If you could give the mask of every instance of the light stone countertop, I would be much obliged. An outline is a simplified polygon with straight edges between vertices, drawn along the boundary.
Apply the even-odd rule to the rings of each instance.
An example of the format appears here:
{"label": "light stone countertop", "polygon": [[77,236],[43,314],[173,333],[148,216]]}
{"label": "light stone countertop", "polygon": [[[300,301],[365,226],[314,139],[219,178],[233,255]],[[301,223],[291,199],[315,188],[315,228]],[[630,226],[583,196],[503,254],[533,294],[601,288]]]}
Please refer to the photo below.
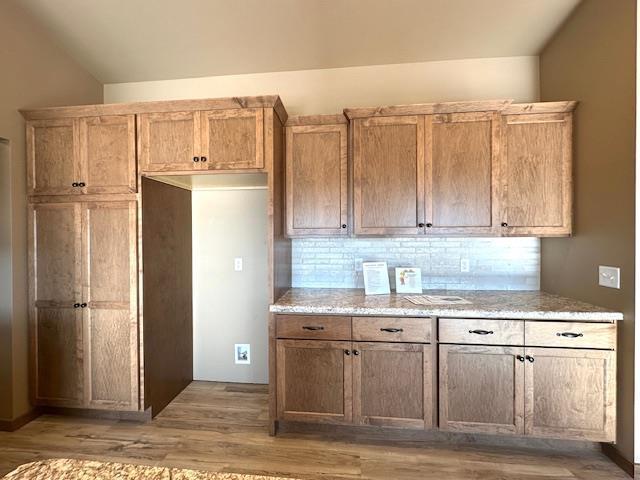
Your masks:
{"label": "light stone countertop", "polygon": [[438,305],[430,306],[416,305],[403,298],[406,294],[375,295],[365,296],[363,289],[327,289],[293,288],[288,291],[269,308],[274,313],[386,316],[443,317],[542,320],[588,321],[609,322],[623,320],[622,313],[595,306],[584,302],[539,291],[424,290],[425,295],[440,295],[459,296],[473,303],[461,305]]}

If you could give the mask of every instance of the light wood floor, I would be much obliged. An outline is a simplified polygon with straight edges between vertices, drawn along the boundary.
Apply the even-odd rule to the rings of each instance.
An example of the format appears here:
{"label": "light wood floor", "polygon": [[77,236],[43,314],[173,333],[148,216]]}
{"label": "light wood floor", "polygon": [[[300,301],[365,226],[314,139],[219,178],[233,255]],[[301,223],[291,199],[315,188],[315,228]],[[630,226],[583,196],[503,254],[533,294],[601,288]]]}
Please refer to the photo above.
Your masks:
{"label": "light wood floor", "polygon": [[625,473],[599,452],[585,452],[562,455],[553,451],[465,445],[449,445],[431,442],[391,441],[379,436],[360,436],[355,440],[337,435],[300,433],[283,433],[274,438],[267,435],[267,392],[264,386],[194,382],[152,422],[145,424],[44,415],[13,434],[0,432],[0,476],[19,465],[38,459],[60,457],[103,460],[240,473],[260,473],[308,479],[445,480],[567,480],[572,479],[601,480],[630,479]]}

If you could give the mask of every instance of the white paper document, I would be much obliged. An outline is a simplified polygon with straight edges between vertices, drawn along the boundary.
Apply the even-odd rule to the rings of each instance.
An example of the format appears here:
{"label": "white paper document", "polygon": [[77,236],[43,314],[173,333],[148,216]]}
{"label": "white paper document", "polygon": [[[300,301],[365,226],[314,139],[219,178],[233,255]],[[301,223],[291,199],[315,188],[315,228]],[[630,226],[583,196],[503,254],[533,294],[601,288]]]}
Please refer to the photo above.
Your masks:
{"label": "white paper document", "polygon": [[457,296],[445,296],[423,295],[416,295],[414,296],[405,296],[404,298],[409,301],[417,305],[448,305],[467,304],[471,304],[471,302],[461,297]]}
{"label": "white paper document", "polygon": [[390,294],[390,288],[387,262],[363,262],[362,266],[363,270],[364,283],[365,287],[365,294],[367,295]]}
{"label": "white paper document", "polygon": [[395,267],[396,287],[396,293],[422,293],[422,283],[421,270],[420,268],[406,267]]}

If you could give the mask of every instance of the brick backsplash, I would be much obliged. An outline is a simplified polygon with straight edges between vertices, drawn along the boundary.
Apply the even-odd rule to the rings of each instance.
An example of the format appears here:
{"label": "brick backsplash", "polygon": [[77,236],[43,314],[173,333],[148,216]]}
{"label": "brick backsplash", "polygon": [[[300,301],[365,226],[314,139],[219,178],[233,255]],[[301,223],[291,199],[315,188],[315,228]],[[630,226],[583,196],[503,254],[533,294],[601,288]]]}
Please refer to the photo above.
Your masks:
{"label": "brick backsplash", "polygon": [[[423,289],[539,290],[540,243],[538,238],[372,238],[340,239],[330,238],[296,239],[292,243],[293,286],[315,288],[363,288],[362,261],[386,261],[390,269],[391,289],[395,285],[394,267],[401,266],[421,267],[422,271]],[[460,263],[463,258],[469,259],[470,272],[460,273]]]}

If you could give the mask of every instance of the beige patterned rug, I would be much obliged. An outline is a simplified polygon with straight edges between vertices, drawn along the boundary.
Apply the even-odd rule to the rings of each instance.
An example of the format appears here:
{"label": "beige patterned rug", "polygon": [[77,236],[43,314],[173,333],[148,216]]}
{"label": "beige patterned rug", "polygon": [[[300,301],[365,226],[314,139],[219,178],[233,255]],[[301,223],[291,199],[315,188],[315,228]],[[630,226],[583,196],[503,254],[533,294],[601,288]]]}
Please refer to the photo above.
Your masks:
{"label": "beige patterned rug", "polygon": [[3,478],[10,480],[109,480],[113,479],[124,480],[130,479],[149,480],[295,480],[281,477],[270,477],[266,476],[208,472],[191,470],[105,462],[64,459],[51,459],[22,465]]}

